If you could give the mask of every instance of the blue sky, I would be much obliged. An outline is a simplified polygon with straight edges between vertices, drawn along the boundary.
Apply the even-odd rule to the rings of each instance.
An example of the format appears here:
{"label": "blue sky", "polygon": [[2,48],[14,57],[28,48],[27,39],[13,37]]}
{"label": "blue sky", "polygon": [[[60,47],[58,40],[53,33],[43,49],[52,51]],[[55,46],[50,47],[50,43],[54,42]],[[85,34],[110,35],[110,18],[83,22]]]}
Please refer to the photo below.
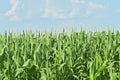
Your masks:
{"label": "blue sky", "polygon": [[70,31],[72,27],[79,31],[81,27],[81,26],[86,30],[90,31],[107,29],[118,30],[120,29],[120,4],[119,6],[120,0],[0,0],[0,32],[8,31],[15,32],[21,31],[24,30],[43,31],[52,31],[59,32],[64,28],[67,30],[65,31]]}

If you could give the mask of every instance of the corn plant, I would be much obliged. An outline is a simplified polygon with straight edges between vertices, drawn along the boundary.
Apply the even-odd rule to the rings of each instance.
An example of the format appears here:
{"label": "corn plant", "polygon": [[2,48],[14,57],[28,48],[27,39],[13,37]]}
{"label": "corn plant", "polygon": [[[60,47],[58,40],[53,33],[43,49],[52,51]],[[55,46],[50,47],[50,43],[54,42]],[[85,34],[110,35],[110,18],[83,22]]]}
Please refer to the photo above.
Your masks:
{"label": "corn plant", "polygon": [[113,31],[91,32],[87,32],[83,30],[79,32],[74,31],[74,30],[69,34],[63,30],[64,31],[58,34],[50,33],[44,32],[46,33],[32,33],[32,31],[27,32],[23,31],[22,33],[15,33],[17,34],[10,33],[0,34],[0,80],[103,80],[101,79],[110,80],[120,80],[120,32],[118,31]]}

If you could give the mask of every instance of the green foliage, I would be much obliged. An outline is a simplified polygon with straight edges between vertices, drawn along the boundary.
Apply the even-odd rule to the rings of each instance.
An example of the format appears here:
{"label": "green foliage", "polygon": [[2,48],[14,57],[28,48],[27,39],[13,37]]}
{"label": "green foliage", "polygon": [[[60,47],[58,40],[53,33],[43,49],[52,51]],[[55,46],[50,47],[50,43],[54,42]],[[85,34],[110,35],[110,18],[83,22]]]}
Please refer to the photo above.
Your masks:
{"label": "green foliage", "polygon": [[71,34],[67,34],[64,30],[63,32],[58,34],[48,33],[38,33],[34,34],[31,32],[24,32],[21,34],[16,34],[8,33],[10,34],[5,33],[4,35],[0,35],[0,80],[103,80],[101,79],[108,80],[120,80],[120,35],[119,31],[114,32],[108,31],[109,32],[104,31],[100,32],[91,32],[87,33],[84,31],[76,32],[73,30]]}

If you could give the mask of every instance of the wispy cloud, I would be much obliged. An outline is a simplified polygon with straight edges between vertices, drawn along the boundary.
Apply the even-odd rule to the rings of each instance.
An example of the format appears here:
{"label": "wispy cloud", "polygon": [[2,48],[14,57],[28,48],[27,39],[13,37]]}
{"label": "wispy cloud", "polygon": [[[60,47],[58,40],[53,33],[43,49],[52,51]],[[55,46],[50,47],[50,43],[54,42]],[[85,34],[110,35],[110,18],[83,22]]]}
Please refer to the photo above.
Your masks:
{"label": "wispy cloud", "polygon": [[61,9],[58,10],[52,14],[53,18],[65,19],[66,17],[66,16],[65,12]]}
{"label": "wispy cloud", "polygon": [[80,4],[78,3],[83,4],[85,3],[85,0],[70,0],[72,4]]}
{"label": "wispy cloud", "polygon": [[51,5],[51,1],[50,0],[46,0],[44,11],[43,15],[41,17],[45,18],[52,17],[50,18],[60,19],[64,19],[65,18],[65,14],[64,10],[60,9],[57,9],[55,6]]}
{"label": "wispy cloud", "polygon": [[101,4],[97,4],[93,2],[89,2],[87,5],[87,7],[85,15],[88,16],[93,13],[97,10],[100,10],[104,8],[105,7]]}
{"label": "wispy cloud", "polygon": [[94,2],[90,2],[88,5],[88,8],[91,9],[103,9],[103,5],[101,4],[95,4]]}
{"label": "wispy cloud", "polygon": [[79,10],[79,8],[74,8],[70,11],[69,16],[71,18],[77,17],[75,16],[78,14]]}
{"label": "wispy cloud", "polygon": [[51,13],[50,4],[50,0],[44,0],[46,1],[45,4],[44,12],[42,16],[40,17],[47,18],[48,18]]}
{"label": "wispy cloud", "polygon": [[93,12],[90,10],[86,10],[85,16],[89,17],[88,16]]}
{"label": "wispy cloud", "polygon": [[9,0],[11,5],[13,6],[9,9],[11,10],[8,10],[5,14],[5,16],[8,16],[12,19],[9,20],[18,20],[18,16],[16,14],[17,11],[19,6],[19,1],[17,0]]}
{"label": "wispy cloud", "polygon": [[[51,18],[60,19],[75,18],[77,16],[83,16],[81,15],[85,16],[83,15],[88,16],[91,14],[92,14],[98,10],[100,10],[104,8],[105,7],[101,4],[97,4],[93,2],[85,2],[85,0],[70,0],[71,3],[67,6],[71,7],[71,9],[69,11],[65,9],[62,9],[58,8],[55,4],[54,6],[54,2],[51,1],[53,0],[46,0],[45,4],[44,9],[43,15],[40,17],[45,18]],[[82,7],[84,9],[80,14],[80,10],[82,10]],[[79,4],[79,5],[75,5],[77,4]],[[80,5],[81,3],[83,5]],[[73,3],[74,5],[72,5]]]}

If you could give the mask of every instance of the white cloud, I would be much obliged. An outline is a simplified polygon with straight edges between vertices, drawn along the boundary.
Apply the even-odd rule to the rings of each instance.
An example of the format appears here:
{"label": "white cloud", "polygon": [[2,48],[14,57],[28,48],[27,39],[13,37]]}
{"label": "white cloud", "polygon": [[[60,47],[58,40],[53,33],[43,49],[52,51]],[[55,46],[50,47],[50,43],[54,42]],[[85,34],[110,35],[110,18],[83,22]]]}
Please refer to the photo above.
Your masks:
{"label": "white cloud", "polygon": [[51,17],[57,19],[65,19],[66,17],[65,18],[65,14],[64,10],[60,9],[58,9],[52,5],[51,4],[50,0],[46,0],[44,11],[43,15],[40,17],[46,18]]}
{"label": "white cloud", "polygon": [[96,4],[92,2],[91,1],[88,5],[88,8],[91,9],[103,9],[103,5],[101,4]]}
{"label": "white cloud", "polygon": [[85,0],[70,0],[72,4],[80,4],[78,3],[83,4],[85,3]]}
{"label": "white cloud", "polygon": [[5,16],[9,16],[11,18],[9,19],[13,21],[18,20],[18,17],[16,13],[18,9],[19,5],[19,1],[17,0],[10,0],[10,4],[13,6],[9,9],[11,10],[8,10],[5,14]]}
{"label": "white cloud", "polygon": [[46,0],[44,11],[44,13],[41,17],[45,18],[49,17],[50,13],[51,13],[50,4],[50,0]]}
{"label": "white cloud", "polygon": [[65,14],[63,10],[60,9],[58,10],[57,11],[52,13],[52,16],[53,18],[64,19],[66,18]]}
{"label": "white cloud", "polygon": [[93,11],[87,10],[85,14],[86,17],[88,17],[92,12]]}
{"label": "white cloud", "polygon": [[75,16],[78,14],[79,8],[74,8],[70,11],[69,16],[71,18],[77,17]]}
{"label": "white cloud", "polygon": [[[70,6],[72,6],[71,10],[70,11],[68,11],[66,9],[60,9],[60,8],[57,8],[57,6],[54,6],[54,2],[51,2],[52,0],[46,0],[46,2],[45,2],[44,12],[43,15],[41,17],[45,18],[66,19],[66,18],[74,18],[79,15],[80,16],[79,11],[82,10],[83,12],[80,13],[85,13],[85,14],[82,14],[84,16],[85,15],[85,16],[89,16],[90,14],[93,14],[97,10],[103,9],[105,7],[102,4],[97,4],[93,2],[88,2],[88,3],[84,4],[85,3],[85,0],[70,0],[71,2]],[[75,6],[76,4],[83,4],[82,6],[80,5]],[[75,4],[72,6],[72,4]],[[84,10],[87,10],[84,12]],[[83,8],[84,10],[81,9]],[[83,7],[81,8],[81,7]],[[81,7],[80,7],[81,6]]]}
{"label": "white cloud", "polygon": [[54,10],[55,9],[51,10],[48,9],[44,14],[44,15],[40,17],[46,18],[51,17],[51,18],[60,19],[65,19],[66,18],[65,15],[64,11],[62,9]]}
{"label": "white cloud", "polygon": [[9,16],[15,15],[18,8],[19,4],[18,0],[10,0],[10,4],[12,5],[11,9],[4,15]]}
{"label": "white cloud", "polygon": [[87,5],[87,9],[85,15],[85,16],[89,17],[88,16],[93,13],[97,10],[100,10],[104,8],[105,7],[101,4],[97,4],[93,2],[89,2]]}

